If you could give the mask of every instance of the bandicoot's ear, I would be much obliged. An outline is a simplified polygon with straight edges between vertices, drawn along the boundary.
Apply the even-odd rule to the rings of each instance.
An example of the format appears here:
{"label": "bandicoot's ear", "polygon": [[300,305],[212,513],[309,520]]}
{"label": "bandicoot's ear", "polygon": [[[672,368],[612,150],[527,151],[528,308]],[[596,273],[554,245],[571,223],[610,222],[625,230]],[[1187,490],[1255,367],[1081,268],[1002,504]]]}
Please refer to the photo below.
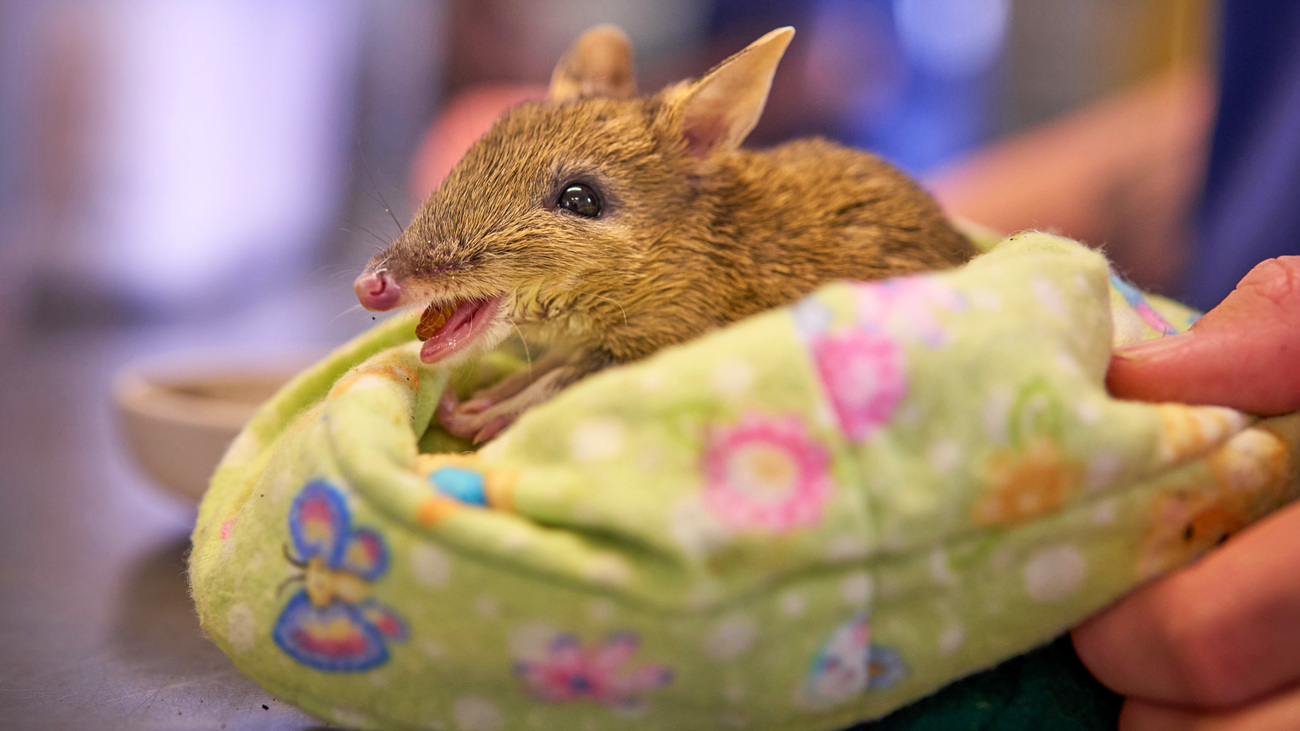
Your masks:
{"label": "bandicoot's ear", "polygon": [[721,63],[688,88],[682,103],[682,133],[691,152],[701,158],[716,150],[733,149],[740,145],[756,124],[762,113],[777,66],[794,34],[794,28],[786,26],[770,32]]}
{"label": "bandicoot's ear", "polygon": [[630,39],[621,29],[613,25],[606,24],[593,27],[581,35],[559,61],[552,75],[548,96],[551,101],[562,101],[584,97],[599,96],[626,98],[636,94],[636,87],[633,51]]}

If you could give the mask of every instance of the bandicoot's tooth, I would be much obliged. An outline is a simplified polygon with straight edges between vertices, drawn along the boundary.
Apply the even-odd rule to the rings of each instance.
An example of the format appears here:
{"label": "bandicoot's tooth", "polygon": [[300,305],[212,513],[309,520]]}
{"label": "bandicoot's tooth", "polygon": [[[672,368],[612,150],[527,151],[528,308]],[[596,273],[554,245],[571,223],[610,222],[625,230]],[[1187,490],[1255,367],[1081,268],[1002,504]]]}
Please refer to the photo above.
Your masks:
{"label": "bandicoot's tooth", "polygon": [[425,341],[435,335],[446,322],[450,315],[450,306],[444,306],[440,307],[430,304],[423,313],[416,329],[416,336],[421,341]]}

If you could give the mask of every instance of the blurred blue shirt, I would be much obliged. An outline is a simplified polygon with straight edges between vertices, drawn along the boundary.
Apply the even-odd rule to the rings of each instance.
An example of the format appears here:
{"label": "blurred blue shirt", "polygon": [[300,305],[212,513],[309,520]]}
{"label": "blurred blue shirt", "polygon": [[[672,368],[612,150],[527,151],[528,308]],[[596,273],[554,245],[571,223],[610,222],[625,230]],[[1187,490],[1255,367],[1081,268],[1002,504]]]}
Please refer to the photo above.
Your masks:
{"label": "blurred blue shirt", "polygon": [[1221,301],[1253,266],[1266,258],[1300,253],[1300,4],[1292,0],[1257,0],[1223,3],[1219,107],[1204,191],[1196,221],[1198,237],[1186,280],[1184,296],[1192,304],[1206,310]]}

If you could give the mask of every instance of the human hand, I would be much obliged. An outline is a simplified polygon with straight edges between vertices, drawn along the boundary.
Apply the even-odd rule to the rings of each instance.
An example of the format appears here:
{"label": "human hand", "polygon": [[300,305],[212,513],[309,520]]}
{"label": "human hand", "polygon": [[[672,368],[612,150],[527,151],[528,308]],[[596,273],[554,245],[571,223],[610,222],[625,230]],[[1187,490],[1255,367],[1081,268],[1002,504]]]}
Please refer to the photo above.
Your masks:
{"label": "human hand", "polygon": [[[1073,642],[1082,661],[1103,684],[1127,697],[1119,722],[1122,731],[1300,730],[1300,574],[1300,505],[1291,505],[1246,530],[1198,562],[1141,589],[1073,631]],[[1114,395],[1135,399],[1223,405],[1266,416],[1300,410],[1300,256],[1267,260],[1249,273],[1228,298],[1185,333],[1120,349],[1113,358],[1106,382]]]}

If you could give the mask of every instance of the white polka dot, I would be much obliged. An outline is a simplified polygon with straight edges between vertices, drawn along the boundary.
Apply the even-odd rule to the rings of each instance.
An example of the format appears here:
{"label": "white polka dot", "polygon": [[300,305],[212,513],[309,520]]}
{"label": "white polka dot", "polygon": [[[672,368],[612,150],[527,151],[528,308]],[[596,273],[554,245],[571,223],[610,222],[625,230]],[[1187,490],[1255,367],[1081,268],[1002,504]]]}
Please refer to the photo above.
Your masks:
{"label": "white polka dot", "polygon": [[227,637],[232,647],[238,652],[246,652],[252,649],[255,643],[257,634],[256,621],[253,611],[249,605],[244,603],[240,603],[231,607],[227,616]]}
{"label": "white polka dot", "polygon": [[1041,550],[1033,555],[1025,567],[1023,577],[1026,594],[1035,602],[1050,603],[1061,601],[1074,593],[1081,587],[1086,575],[1087,566],[1085,558],[1074,546],[1062,545]]}
{"label": "white polka dot", "polygon": [[814,408],[814,415],[815,423],[822,428],[831,429],[835,429],[839,427],[838,417],[827,402],[819,401]]}
{"label": "white polka dot", "polygon": [[982,413],[985,430],[988,437],[997,444],[1004,444],[1008,443],[1007,428],[1008,416],[1012,401],[1012,394],[1008,389],[1000,388],[989,395],[984,404]]}
{"label": "white polka dot", "polygon": [[965,641],[964,631],[962,627],[958,625],[950,625],[941,632],[938,639],[938,649],[940,653],[946,655],[951,654],[961,648]]}
{"label": "white polka dot", "polygon": [[252,574],[258,572],[265,562],[265,558],[264,554],[259,552],[254,554],[248,562],[246,566],[247,573]]}
{"label": "white polka dot", "polygon": [[542,622],[525,622],[515,627],[510,633],[508,640],[509,651],[513,660],[534,661],[546,658],[553,640],[561,632],[558,628],[550,624]]}
{"label": "white polka dot", "polygon": [[779,606],[783,614],[787,616],[794,617],[802,615],[806,609],[807,603],[806,599],[802,593],[792,590],[783,593],[779,599]]}
{"label": "white polka dot", "polygon": [[725,397],[733,397],[742,395],[750,389],[754,380],[753,368],[746,362],[735,360],[728,360],[720,363],[715,367],[712,376],[712,385],[716,393]]}
{"label": "white polka dot", "polygon": [[434,639],[425,637],[420,639],[417,643],[417,646],[422,653],[431,659],[436,660],[446,659],[447,653],[443,645]]}
{"label": "white polka dot", "polygon": [[725,544],[729,539],[729,534],[723,525],[703,506],[698,498],[692,497],[680,501],[672,508],[668,528],[673,539],[682,550],[693,557],[702,557],[712,552],[714,548]]}
{"label": "white polka dot", "polygon": [[646,472],[656,472],[662,469],[664,461],[664,455],[662,450],[654,447],[643,447],[637,457],[637,463],[642,470]]}
{"label": "white polka dot", "polygon": [[930,554],[929,561],[929,568],[931,576],[936,583],[943,585],[949,585],[955,583],[955,577],[951,570],[947,554],[941,549],[936,549]]}
{"label": "white polka dot", "polygon": [[483,698],[472,696],[468,696],[458,699],[453,705],[452,714],[459,731],[496,731],[502,726],[503,718],[501,713],[494,704]]}
{"label": "white polka dot", "polygon": [[931,447],[927,456],[930,465],[937,473],[948,473],[960,464],[962,456],[961,448],[957,442],[949,439],[945,439],[934,442]]}
{"label": "white polka dot", "polygon": [[1058,370],[1070,376],[1077,377],[1082,375],[1082,370],[1076,359],[1068,353],[1060,351],[1056,351],[1053,356],[1053,360]]}
{"label": "white polka dot", "polygon": [[872,591],[872,582],[870,576],[862,572],[848,575],[842,582],[840,586],[842,599],[848,604],[857,607],[865,606],[870,602]]}
{"label": "white polka dot", "polygon": [[1094,400],[1086,399],[1079,402],[1076,407],[1076,415],[1080,422],[1085,424],[1092,425],[1098,424],[1102,419],[1102,412],[1098,404]]}
{"label": "white polka dot", "polygon": [[923,415],[923,411],[917,403],[909,403],[904,405],[896,411],[893,420],[895,423],[905,426],[913,426],[917,424],[921,421]]}
{"label": "white polka dot", "polygon": [[390,678],[388,673],[377,670],[368,673],[368,678],[371,684],[377,687],[383,687],[387,685]]}
{"label": "white polka dot", "polygon": [[830,542],[827,552],[827,558],[836,561],[852,560],[866,557],[870,551],[868,544],[859,536],[851,534],[844,534],[835,537]]}
{"label": "white polka dot", "polygon": [[490,596],[482,595],[475,600],[475,611],[482,618],[489,619],[497,617],[500,612],[500,606],[496,599]]}
{"label": "white polka dot", "polygon": [[707,656],[716,661],[730,661],[743,654],[750,648],[757,633],[757,623],[751,618],[741,615],[734,615],[720,621],[704,642],[704,650]]}
{"label": "white polka dot", "polygon": [[638,386],[643,390],[649,392],[657,391],[663,386],[666,381],[664,374],[660,371],[655,369],[647,369],[642,372],[637,380]]}
{"label": "white polka dot", "polygon": [[970,300],[976,309],[987,311],[994,311],[1000,309],[1002,305],[1001,297],[996,293],[990,290],[984,289],[979,289],[968,292]]}
{"label": "white polka dot", "polygon": [[731,713],[733,714],[724,714],[721,719],[724,726],[731,728],[745,728],[749,726],[749,722],[747,718],[738,714]]}
{"label": "white polka dot", "polygon": [[587,578],[594,583],[606,586],[620,586],[625,584],[630,580],[632,572],[627,562],[621,557],[610,554],[595,556],[587,565],[585,573]]}
{"label": "white polka dot", "polygon": [[1114,481],[1122,465],[1119,456],[1111,453],[1101,453],[1088,460],[1085,477],[1085,483],[1089,489],[1095,490],[1109,487]]}
{"label": "white polka dot", "polygon": [[444,722],[440,719],[430,719],[425,722],[424,727],[430,731],[446,731],[447,728]]}
{"label": "white polka dot", "polygon": [[331,712],[334,721],[340,725],[349,728],[359,728],[369,726],[370,722],[368,717],[354,710],[343,708],[334,708]]}
{"label": "white polka dot", "polygon": [[430,544],[420,544],[411,549],[410,558],[411,571],[418,584],[425,587],[435,588],[444,586],[448,583],[451,571],[451,560],[442,549]]}
{"label": "white polka dot", "polygon": [[1049,280],[1041,277],[1034,279],[1031,283],[1031,288],[1035,296],[1044,309],[1054,316],[1063,319],[1068,319],[1069,311],[1065,300],[1059,289]]}
{"label": "white polka dot", "polygon": [[743,701],[746,696],[746,692],[744,687],[739,681],[732,679],[723,687],[723,696],[729,702],[734,704]]}
{"label": "white polka dot", "polygon": [[1117,516],[1116,511],[1116,505],[1114,499],[1102,501],[1095,506],[1092,513],[1092,519],[1095,525],[1105,526],[1114,524]]}
{"label": "white polka dot", "polygon": [[1080,291],[1086,291],[1090,289],[1087,278],[1081,274],[1076,273],[1072,278],[1072,281],[1076,289]]}
{"label": "white polka dot", "polygon": [[578,424],[571,435],[570,448],[573,458],[582,462],[608,459],[617,455],[623,447],[625,430],[623,424],[617,420],[605,417],[593,417]]}
{"label": "white polka dot", "polygon": [[290,496],[293,486],[297,482],[292,479],[291,470],[278,470],[271,483],[270,492],[271,498],[273,502],[279,504],[287,501]]}

